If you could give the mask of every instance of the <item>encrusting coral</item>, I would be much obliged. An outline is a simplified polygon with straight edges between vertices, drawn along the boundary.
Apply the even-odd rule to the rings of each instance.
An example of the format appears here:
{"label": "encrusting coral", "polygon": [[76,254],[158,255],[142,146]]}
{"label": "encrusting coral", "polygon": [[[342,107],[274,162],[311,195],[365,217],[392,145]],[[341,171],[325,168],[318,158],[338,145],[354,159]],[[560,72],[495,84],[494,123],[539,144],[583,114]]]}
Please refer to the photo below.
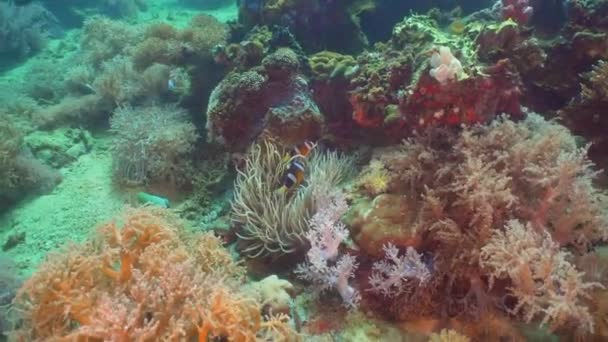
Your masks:
{"label": "encrusting coral", "polygon": [[297,144],[305,140],[313,140],[322,135],[323,117],[313,98],[307,81],[300,71],[302,67],[295,52],[287,48],[279,48],[260,61],[262,65],[243,72],[232,71],[218,84],[211,94],[206,114],[207,122],[208,140],[224,145],[231,150],[242,150],[264,132],[264,136],[270,136],[286,144]]}
{"label": "encrusting coral", "polygon": [[127,210],[119,222],[112,222],[101,226],[95,239],[87,243],[70,247],[58,254],[53,255],[23,286],[17,294],[16,306],[20,316],[20,325],[12,334],[16,341],[40,341],[59,338],[99,340],[197,339],[204,341],[215,338],[223,338],[236,341],[250,341],[263,337],[286,341],[297,340],[297,336],[288,325],[286,316],[262,317],[261,306],[254,297],[247,296],[241,289],[244,270],[234,263],[220,241],[209,233],[198,235],[185,231],[183,225],[165,209],[142,208]]}
{"label": "encrusting coral", "polygon": [[53,169],[34,157],[31,152],[26,147],[24,141],[24,133],[12,123],[12,119],[9,115],[0,112],[0,203],[0,211],[13,204],[27,195],[34,193],[45,193],[49,192],[62,180],[62,176],[57,170]]}

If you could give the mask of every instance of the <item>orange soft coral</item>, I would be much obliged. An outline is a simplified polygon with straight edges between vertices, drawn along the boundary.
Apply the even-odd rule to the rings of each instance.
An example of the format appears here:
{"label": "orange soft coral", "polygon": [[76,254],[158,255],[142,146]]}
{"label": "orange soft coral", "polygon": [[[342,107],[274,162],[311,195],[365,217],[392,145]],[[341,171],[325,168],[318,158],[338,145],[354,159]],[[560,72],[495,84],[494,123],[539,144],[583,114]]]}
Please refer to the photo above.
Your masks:
{"label": "orange soft coral", "polygon": [[[243,269],[232,261],[228,252],[223,248],[219,239],[208,233],[198,236],[183,230],[184,226],[165,209],[144,208],[127,210],[120,223],[113,222],[102,226],[95,241],[51,257],[31,279],[24,284],[16,299],[16,306],[21,315],[21,327],[12,334],[16,340],[39,341],[60,338],[79,340],[105,340],[122,341],[145,340],[190,340],[194,338],[205,340],[210,336],[224,337],[237,341],[254,340],[255,336],[265,334],[273,319],[266,322],[262,319],[261,306],[255,296],[249,297],[241,290]],[[297,336],[285,325],[291,336]]]}

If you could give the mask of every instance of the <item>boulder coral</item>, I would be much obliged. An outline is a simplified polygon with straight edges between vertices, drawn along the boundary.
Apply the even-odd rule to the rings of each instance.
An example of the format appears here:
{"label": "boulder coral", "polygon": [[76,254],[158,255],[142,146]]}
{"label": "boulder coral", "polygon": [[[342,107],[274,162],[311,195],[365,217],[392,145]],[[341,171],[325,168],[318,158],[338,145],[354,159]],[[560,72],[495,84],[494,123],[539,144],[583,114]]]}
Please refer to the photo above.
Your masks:
{"label": "boulder coral", "polygon": [[305,140],[313,140],[320,136],[323,128],[323,118],[310,92],[307,80],[299,73],[300,64],[295,53],[288,48],[281,48],[264,58],[261,66],[242,72],[234,71],[227,75],[212,92],[207,110],[207,124],[208,139],[226,146],[233,150],[242,150],[262,134],[276,138],[284,145],[297,144]]}

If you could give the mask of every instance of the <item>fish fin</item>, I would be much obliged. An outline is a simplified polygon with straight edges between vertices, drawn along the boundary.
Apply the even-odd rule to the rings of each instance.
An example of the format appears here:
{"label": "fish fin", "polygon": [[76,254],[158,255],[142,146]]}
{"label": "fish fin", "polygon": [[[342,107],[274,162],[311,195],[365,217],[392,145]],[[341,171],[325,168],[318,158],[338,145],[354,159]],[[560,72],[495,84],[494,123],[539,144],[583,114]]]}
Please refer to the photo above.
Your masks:
{"label": "fish fin", "polygon": [[275,193],[278,194],[285,194],[287,191],[288,190],[286,186],[282,185],[281,187],[275,190]]}

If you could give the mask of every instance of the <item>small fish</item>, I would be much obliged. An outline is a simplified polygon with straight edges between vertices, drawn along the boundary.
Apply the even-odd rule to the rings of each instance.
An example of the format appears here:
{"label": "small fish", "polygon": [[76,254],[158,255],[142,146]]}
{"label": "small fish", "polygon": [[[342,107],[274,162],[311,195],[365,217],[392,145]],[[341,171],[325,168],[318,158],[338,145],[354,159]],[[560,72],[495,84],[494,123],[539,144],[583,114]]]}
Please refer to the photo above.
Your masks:
{"label": "small fish", "polygon": [[298,158],[293,160],[289,165],[289,167],[286,171],[283,177],[283,182],[282,186],[277,190],[280,192],[284,192],[288,190],[296,187],[301,184],[304,179],[305,171],[304,165],[302,160]]}
{"label": "small fish", "polygon": [[175,90],[176,86],[175,82],[172,78],[168,79],[167,84],[168,90],[171,91]]}
{"label": "small fish", "polygon": [[306,140],[303,144],[296,145],[290,153],[285,155],[284,162],[286,166],[286,170],[283,176],[282,186],[276,192],[285,192],[300,185],[303,182],[305,174],[305,159],[316,146],[317,144]]}

